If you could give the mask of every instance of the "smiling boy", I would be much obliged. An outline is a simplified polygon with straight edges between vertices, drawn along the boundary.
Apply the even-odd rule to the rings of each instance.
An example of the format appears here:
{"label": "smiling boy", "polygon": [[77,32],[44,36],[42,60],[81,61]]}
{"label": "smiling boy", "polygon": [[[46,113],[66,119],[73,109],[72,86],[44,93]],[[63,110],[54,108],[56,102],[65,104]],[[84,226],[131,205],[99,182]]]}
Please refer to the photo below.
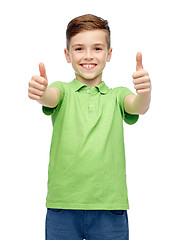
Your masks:
{"label": "smiling boy", "polygon": [[68,45],[68,49],[65,49],[65,53],[66,57],[68,63],[72,63],[72,65],[75,71],[76,79],[85,84],[90,87],[99,85],[101,83],[103,70],[106,64],[111,58],[112,48],[108,47],[107,41],[106,40],[106,36],[109,34],[104,30],[99,30],[92,30],[88,31],[88,30],[83,31],[76,35],[72,37]]}
{"label": "smiling boy", "polygon": [[145,114],[149,107],[151,92],[151,85],[149,76],[147,71],[143,69],[141,52],[136,55],[137,64],[135,73],[133,73],[133,81],[137,96],[127,88],[123,87],[109,88],[102,79],[102,74],[107,62],[111,60],[112,49],[110,46],[110,30],[107,21],[91,14],[87,14],[71,20],[67,27],[66,35],[67,41],[67,46],[64,51],[67,62],[72,64],[75,74],[74,80],[68,83],[60,81],[54,82],[48,86],[48,82],[45,67],[43,63],[39,63],[40,76],[33,76],[29,84],[29,89],[28,94],[31,99],[36,100],[43,105],[42,109],[45,114],[52,116],[53,130],[50,152],[50,159],[48,177],[48,190],[46,202],[47,211],[46,222],[46,240],[79,240],[83,239],[96,240],[129,240],[129,234],[127,209],[129,209],[126,180],[126,170],[123,128],[123,121],[129,124],[133,124],[137,122],[139,114]]}

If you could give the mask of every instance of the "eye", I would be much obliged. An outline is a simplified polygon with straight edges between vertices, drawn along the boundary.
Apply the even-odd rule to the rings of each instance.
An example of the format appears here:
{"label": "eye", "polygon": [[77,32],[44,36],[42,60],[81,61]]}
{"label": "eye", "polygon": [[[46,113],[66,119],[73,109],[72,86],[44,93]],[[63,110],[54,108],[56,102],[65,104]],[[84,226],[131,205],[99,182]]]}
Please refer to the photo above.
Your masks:
{"label": "eye", "polygon": [[82,49],[83,48],[79,47],[74,50],[78,51],[81,51]]}
{"label": "eye", "polygon": [[97,51],[101,51],[101,48],[100,47],[96,47],[95,50]]}

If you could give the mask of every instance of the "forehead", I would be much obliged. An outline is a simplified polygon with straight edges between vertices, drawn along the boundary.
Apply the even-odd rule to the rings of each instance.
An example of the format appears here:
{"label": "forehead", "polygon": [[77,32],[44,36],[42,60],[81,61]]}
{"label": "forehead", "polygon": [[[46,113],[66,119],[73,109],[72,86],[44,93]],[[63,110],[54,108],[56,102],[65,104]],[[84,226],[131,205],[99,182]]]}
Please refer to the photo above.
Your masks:
{"label": "forehead", "polygon": [[71,38],[70,42],[70,46],[74,45],[72,44],[76,44],[91,45],[97,43],[98,43],[106,45],[106,35],[107,35],[106,31],[97,29],[98,30],[85,30],[77,34]]}

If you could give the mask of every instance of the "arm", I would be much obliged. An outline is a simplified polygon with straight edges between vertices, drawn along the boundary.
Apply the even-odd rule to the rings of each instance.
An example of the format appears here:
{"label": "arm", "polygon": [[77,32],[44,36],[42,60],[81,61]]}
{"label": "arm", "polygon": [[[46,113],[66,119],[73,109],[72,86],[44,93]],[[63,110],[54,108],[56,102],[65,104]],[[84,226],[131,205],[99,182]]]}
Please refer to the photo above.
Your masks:
{"label": "arm", "polygon": [[134,114],[144,114],[148,111],[150,103],[151,97],[151,95],[149,94],[145,94],[143,95],[129,95],[125,97],[124,102],[124,108],[127,113]]}
{"label": "arm", "polygon": [[61,94],[58,88],[51,88],[53,87],[49,88],[49,86],[45,91],[42,97],[38,100],[37,101],[41,104],[48,107],[53,108],[57,106],[59,102]]}

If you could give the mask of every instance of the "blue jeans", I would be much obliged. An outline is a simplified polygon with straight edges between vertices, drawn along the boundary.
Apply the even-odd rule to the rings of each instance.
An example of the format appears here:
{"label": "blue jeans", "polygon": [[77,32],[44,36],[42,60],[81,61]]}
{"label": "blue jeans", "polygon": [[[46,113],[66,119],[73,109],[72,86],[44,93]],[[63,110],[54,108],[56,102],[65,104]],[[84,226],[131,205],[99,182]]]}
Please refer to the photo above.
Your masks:
{"label": "blue jeans", "polygon": [[129,230],[128,221],[127,210],[78,210],[60,209],[56,209],[48,208],[46,218],[46,240],[84,240],[82,239],[91,240],[129,240]]}

